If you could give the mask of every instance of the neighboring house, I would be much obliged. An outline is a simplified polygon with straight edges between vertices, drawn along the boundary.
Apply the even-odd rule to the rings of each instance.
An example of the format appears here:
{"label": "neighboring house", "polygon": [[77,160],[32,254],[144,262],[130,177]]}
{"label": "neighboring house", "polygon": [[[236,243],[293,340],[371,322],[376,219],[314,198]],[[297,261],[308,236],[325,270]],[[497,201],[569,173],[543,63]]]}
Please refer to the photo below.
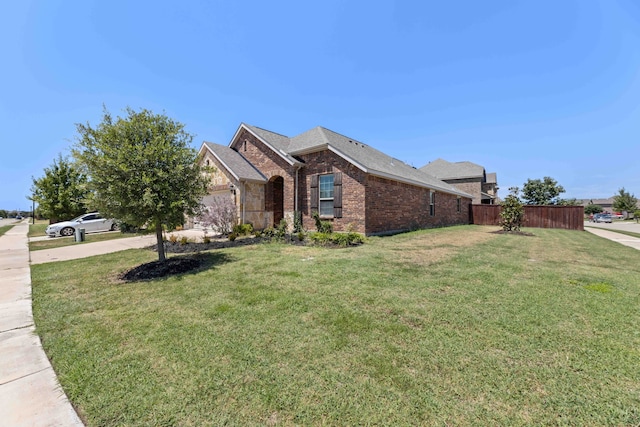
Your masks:
{"label": "neighboring house", "polygon": [[351,230],[369,235],[389,233],[412,229],[469,223],[471,195],[360,142],[319,126],[292,138],[246,124],[241,124],[227,147],[205,141],[200,150],[202,161],[216,168],[212,176],[212,188],[209,198],[218,195],[226,195],[235,201],[240,223],[250,223],[257,229],[277,226],[283,217],[292,226],[295,211],[301,212],[304,229],[313,229],[315,224],[311,217],[313,211],[318,211],[322,219],[331,220],[335,231]]}
{"label": "neighboring house", "polygon": [[[586,207],[586,206],[591,204],[596,205],[602,207],[604,212],[610,213],[614,212],[613,206],[614,202],[614,196],[606,199],[579,199],[581,205]],[[636,204],[637,208],[640,209],[640,200],[638,200]]]}
{"label": "neighboring house", "polygon": [[420,170],[456,187],[460,190],[473,196],[473,204],[496,204],[499,202],[497,192],[499,188],[497,182],[497,177],[496,173],[486,173],[483,166],[467,161],[453,163],[442,159],[438,159],[420,168]]}

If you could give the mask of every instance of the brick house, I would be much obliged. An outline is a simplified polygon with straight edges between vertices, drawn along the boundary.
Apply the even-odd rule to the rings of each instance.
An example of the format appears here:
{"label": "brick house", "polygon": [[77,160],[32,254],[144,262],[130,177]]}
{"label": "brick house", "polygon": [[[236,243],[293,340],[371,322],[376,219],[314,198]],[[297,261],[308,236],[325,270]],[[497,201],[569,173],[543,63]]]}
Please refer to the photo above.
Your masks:
{"label": "brick house", "polygon": [[276,226],[284,217],[291,226],[295,211],[301,212],[304,229],[314,229],[312,211],[319,211],[321,218],[331,221],[335,231],[353,230],[367,235],[391,233],[412,229],[469,223],[469,213],[472,196],[459,189],[387,155],[365,144],[322,127],[317,127],[294,137],[289,137],[243,123],[239,127],[228,146],[204,142],[200,150],[202,161],[216,169],[212,176],[211,194],[203,200],[205,205],[215,196],[230,197],[237,204],[239,223],[250,223],[257,229]]}
{"label": "brick house", "polygon": [[498,199],[497,193],[498,189],[496,173],[486,173],[485,168],[480,165],[467,161],[453,163],[442,159],[438,159],[420,168],[420,170],[456,187],[460,190],[473,196],[473,204],[498,204]]}

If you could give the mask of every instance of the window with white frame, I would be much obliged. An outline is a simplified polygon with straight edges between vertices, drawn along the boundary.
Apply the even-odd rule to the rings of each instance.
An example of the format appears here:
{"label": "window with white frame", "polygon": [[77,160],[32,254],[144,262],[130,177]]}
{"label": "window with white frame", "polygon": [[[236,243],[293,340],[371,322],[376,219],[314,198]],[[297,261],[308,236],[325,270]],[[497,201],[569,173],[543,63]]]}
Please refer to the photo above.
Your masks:
{"label": "window with white frame", "polygon": [[326,175],[319,175],[319,212],[320,216],[334,216],[334,174],[328,174]]}

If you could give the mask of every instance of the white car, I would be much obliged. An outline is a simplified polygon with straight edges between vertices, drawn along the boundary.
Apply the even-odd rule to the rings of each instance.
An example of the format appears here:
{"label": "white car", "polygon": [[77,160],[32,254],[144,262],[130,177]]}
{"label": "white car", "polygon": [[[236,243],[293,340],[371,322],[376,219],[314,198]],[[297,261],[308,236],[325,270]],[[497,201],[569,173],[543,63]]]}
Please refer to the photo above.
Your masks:
{"label": "white car", "polygon": [[47,235],[51,237],[62,236],[72,236],[77,228],[84,229],[86,233],[105,231],[114,231],[119,228],[113,219],[108,219],[104,218],[97,212],[92,213],[84,214],[72,220],[56,223],[49,226],[45,231]]}

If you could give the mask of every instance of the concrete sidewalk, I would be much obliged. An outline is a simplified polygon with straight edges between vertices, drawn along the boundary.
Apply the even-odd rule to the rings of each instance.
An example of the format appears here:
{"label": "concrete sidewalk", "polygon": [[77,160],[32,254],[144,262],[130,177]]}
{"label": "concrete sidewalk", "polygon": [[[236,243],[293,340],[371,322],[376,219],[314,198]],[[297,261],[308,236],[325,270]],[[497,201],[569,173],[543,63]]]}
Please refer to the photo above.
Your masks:
{"label": "concrete sidewalk", "polygon": [[18,427],[37,426],[84,426],[61,388],[50,363],[44,352],[39,338],[36,334],[32,314],[28,240],[27,235],[29,226],[26,221],[16,225],[0,238],[0,423],[4,426]]}
{"label": "concrete sidewalk", "polygon": [[[146,235],[102,241],[100,242],[77,244],[51,249],[32,251],[30,255],[31,264],[38,264],[57,261],[62,261],[82,258],[110,253],[128,249],[149,247],[156,243],[156,237],[154,234]],[[179,237],[185,236],[189,238],[198,239],[202,239],[203,235],[202,230],[189,230],[175,231],[167,234],[167,236],[174,234]]]}
{"label": "concrete sidewalk", "polygon": [[620,233],[601,228],[589,226],[585,226],[585,230],[600,237],[619,243],[623,245],[628,246],[640,250],[640,238],[630,236]]}

